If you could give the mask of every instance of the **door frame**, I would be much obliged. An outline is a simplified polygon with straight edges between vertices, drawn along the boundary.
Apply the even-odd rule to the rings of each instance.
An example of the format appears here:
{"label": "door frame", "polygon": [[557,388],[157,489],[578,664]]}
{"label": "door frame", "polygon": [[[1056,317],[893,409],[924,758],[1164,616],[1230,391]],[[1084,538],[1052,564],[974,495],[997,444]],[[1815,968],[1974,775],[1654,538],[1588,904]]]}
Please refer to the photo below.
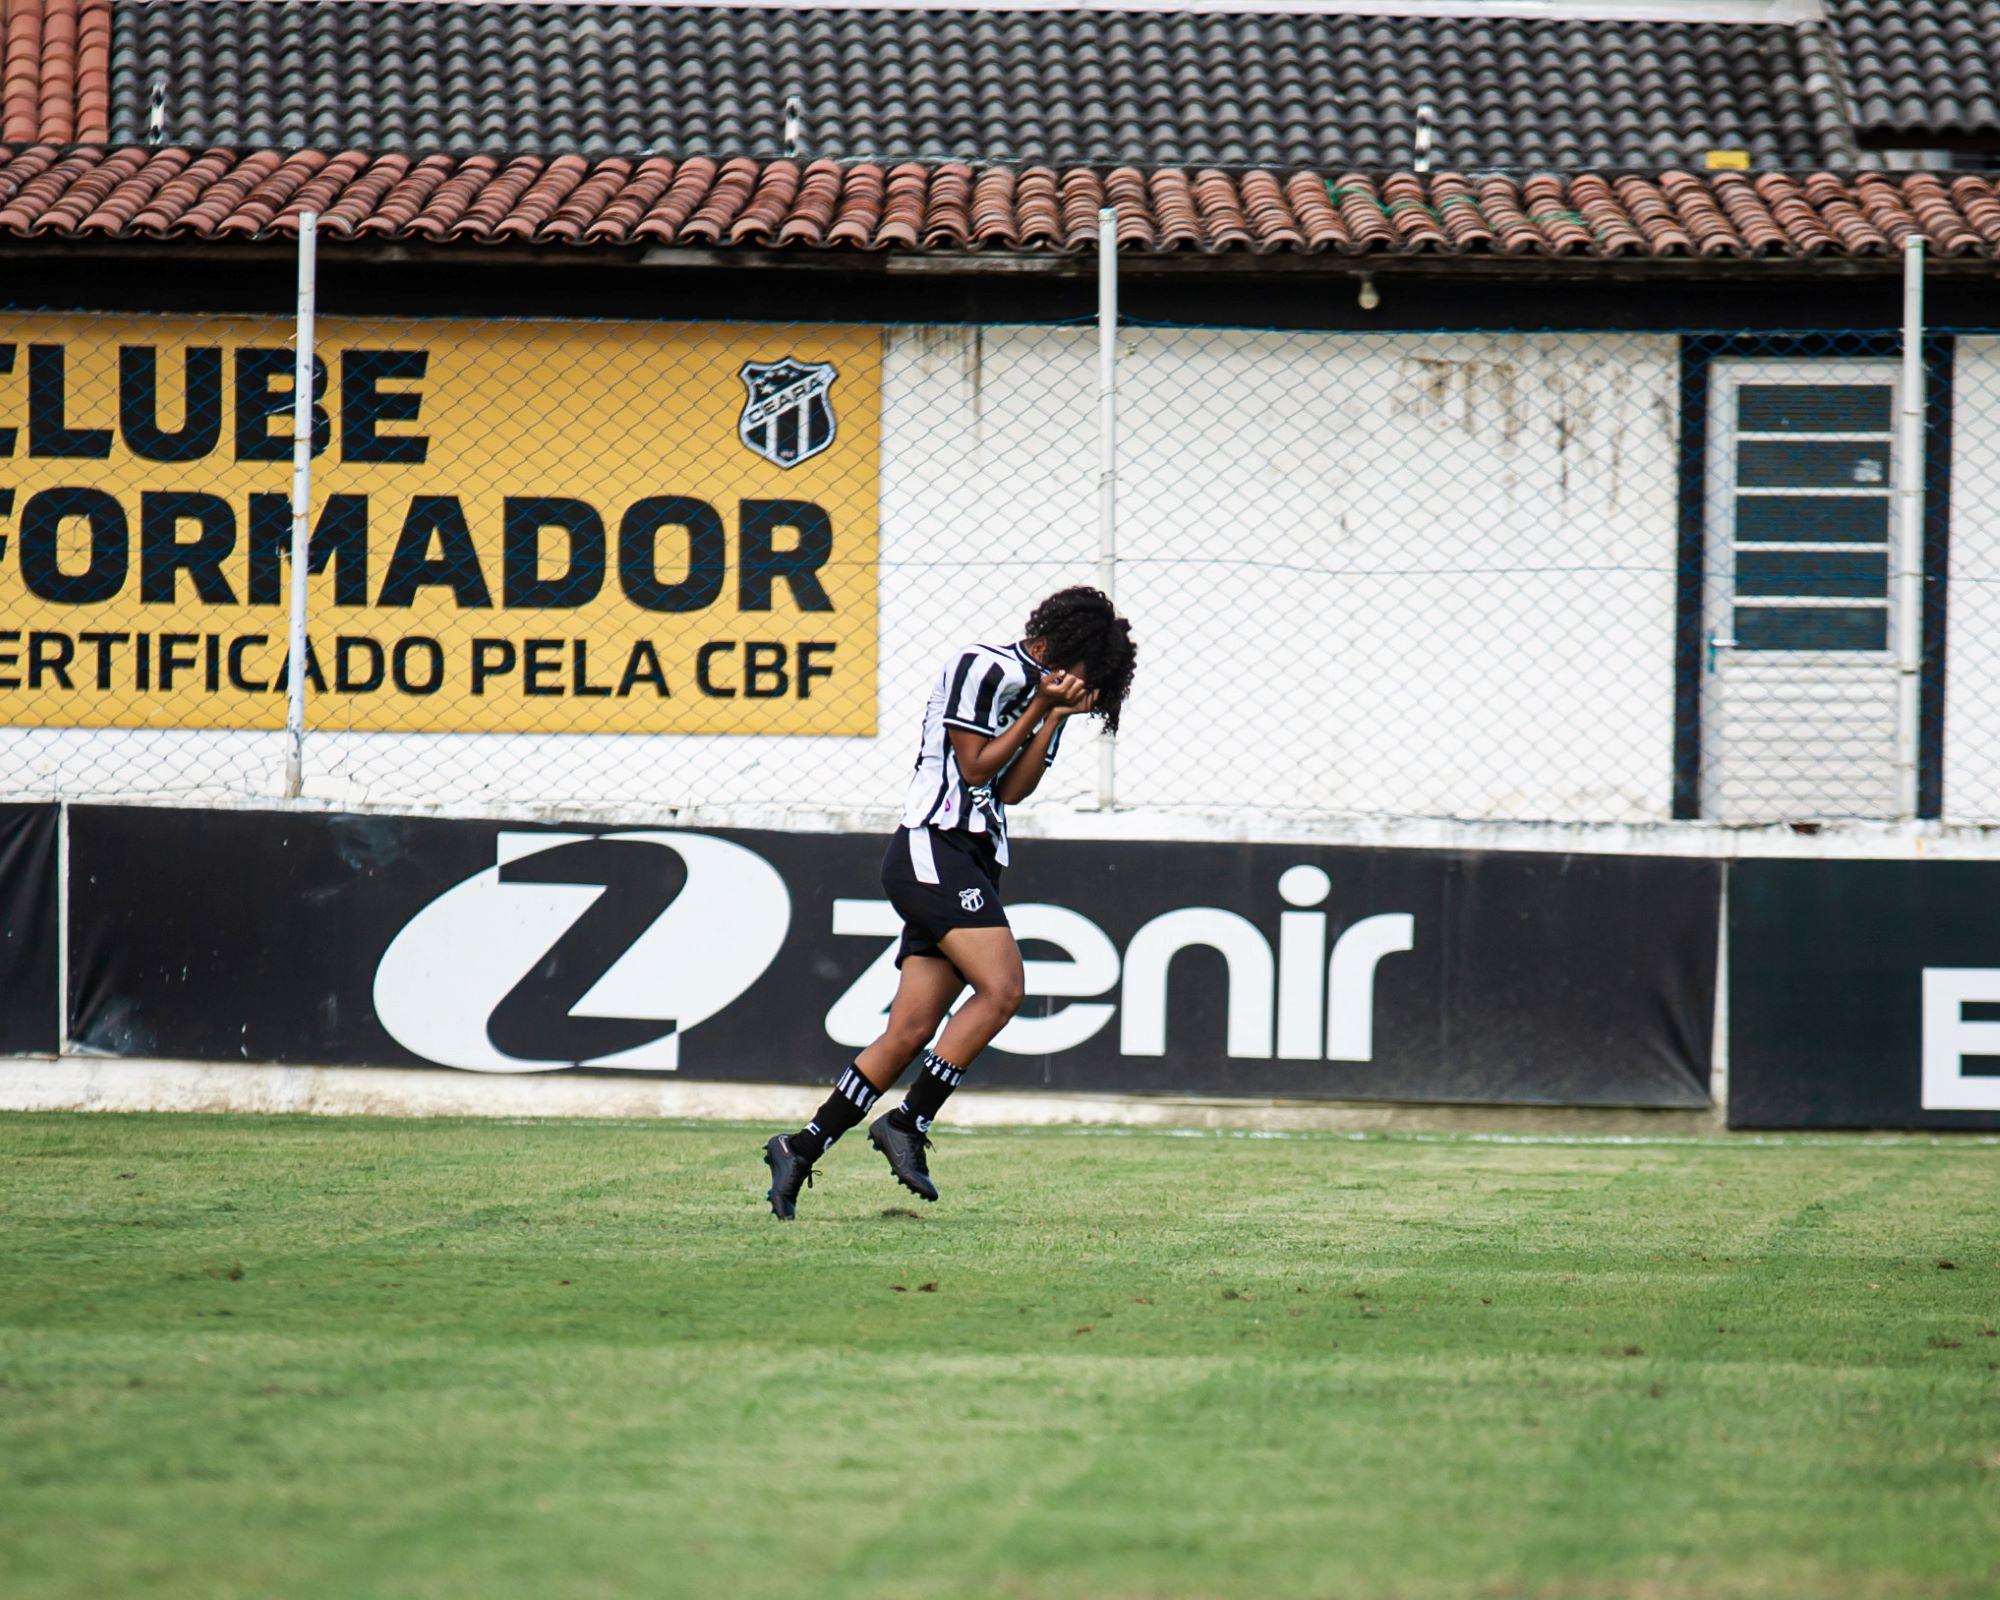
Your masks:
{"label": "door frame", "polygon": [[[1681,821],[1702,817],[1702,683],[1709,558],[1707,535],[1710,461],[1709,396],[1712,363],[1721,358],[1812,361],[1853,358],[1896,361],[1902,352],[1899,333],[1835,331],[1811,334],[1684,334],[1680,341],[1673,764],[1671,817]],[[1954,341],[1951,335],[1931,334],[1921,341],[1927,379],[1924,448],[1923,582],[1919,698],[1918,817],[1933,820],[1941,815],[1949,550],[1949,516]]]}

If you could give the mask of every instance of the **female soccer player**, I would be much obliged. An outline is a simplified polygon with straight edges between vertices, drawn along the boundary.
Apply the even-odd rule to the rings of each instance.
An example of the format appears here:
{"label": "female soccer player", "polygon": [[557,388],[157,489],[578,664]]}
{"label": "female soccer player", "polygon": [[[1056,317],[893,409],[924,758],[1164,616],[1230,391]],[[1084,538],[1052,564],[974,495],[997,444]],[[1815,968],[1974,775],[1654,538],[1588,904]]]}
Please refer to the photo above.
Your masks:
{"label": "female soccer player", "polygon": [[[1114,733],[1134,671],[1135,651],[1128,623],[1097,588],[1074,587],[1052,594],[1033,610],[1019,644],[965,646],[944,663],[926,705],[919,759],[882,867],[883,888],[905,922],[897,962],[901,975],[885,1032],[842,1073],[832,1093],[802,1130],[769,1139],[763,1156],[772,1173],[768,1197],[775,1217],[791,1220],[801,1188],[828,1147],[863,1117],[920,1053],[921,1069],[902,1104],[870,1125],[869,1138],[903,1186],[930,1202],[939,1197],[925,1157],[930,1125],[975,1058],[1020,1007],[1024,967],[997,888],[1009,856],[1004,807],[1031,795],[1057,752],[1064,720],[1080,711],[1097,714]],[[967,983],[973,995],[952,1017],[935,1049],[926,1048]]]}

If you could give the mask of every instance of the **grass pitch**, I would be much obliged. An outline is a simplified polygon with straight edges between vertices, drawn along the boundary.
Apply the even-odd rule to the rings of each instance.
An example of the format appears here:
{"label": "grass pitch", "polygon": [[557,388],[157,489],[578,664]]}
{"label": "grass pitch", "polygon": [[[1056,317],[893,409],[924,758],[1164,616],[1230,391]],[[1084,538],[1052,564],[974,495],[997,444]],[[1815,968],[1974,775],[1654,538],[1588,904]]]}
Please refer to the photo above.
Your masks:
{"label": "grass pitch", "polygon": [[837,1149],[792,1227],[764,1213],[757,1132],[713,1127],[17,1115],[0,1119],[0,1584],[5,1596],[394,1596],[1389,1597],[1890,1597],[2000,1595],[2000,1150],[1971,1142],[1594,1145],[1050,1133],[944,1134],[935,1161],[947,1198],[919,1215],[857,1135]]}

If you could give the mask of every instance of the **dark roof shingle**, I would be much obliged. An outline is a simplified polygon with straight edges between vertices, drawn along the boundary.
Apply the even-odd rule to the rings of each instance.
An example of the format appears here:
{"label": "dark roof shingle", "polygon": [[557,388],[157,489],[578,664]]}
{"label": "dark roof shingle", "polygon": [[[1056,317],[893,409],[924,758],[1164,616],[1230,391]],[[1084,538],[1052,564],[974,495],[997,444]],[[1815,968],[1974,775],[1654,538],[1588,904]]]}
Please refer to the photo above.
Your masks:
{"label": "dark roof shingle", "polygon": [[1843,58],[1858,132],[1871,142],[1924,146],[1938,137],[2000,136],[2000,3],[1983,0],[1828,0],[1827,11]]}
{"label": "dark roof shingle", "polygon": [[[1474,168],[1655,167],[1700,161],[1708,148],[1743,148],[1760,168],[1842,164],[1851,153],[1839,101],[1808,31],[1784,25],[1328,13],[702,7],[293,0],[117,0],[112,51],[112,139],[144,141],[153,88],[164,91],[165,138],[190,144],[347,146],[377,150],[1003,161],[1396,167],[1413,162],[1421,106],[1433,122],[1435,164]],[[797,99],[798,140],[787,147],[787,100]]]}
{"label": "dark roof shingle", "polygon": [[257,240],[295,237],[301,211],[317,211],[329,241],[407,241],[452,246],[684,247],[846,251],[1071,253],[1093,248],[1099,206],[1116,207],[1121,248],[1159,254],[1325,254],[1340,257],[1512,257],[1586,260],[1887,257],[1915,230],[1937,256],[2000,260],[2000,194],[1991,178],[1932,174],[1576,174],[1527,177],[1121,167],[1106,174],[1078,168],[649,158],[430,156],[314,151],[0,146],[0,238]]}

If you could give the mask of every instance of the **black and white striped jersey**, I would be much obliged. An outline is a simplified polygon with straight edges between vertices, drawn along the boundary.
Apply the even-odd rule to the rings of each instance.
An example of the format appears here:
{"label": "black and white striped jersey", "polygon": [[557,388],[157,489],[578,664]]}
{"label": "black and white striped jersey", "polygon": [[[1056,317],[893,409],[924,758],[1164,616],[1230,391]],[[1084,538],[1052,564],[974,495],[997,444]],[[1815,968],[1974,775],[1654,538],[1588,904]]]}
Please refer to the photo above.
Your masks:
{"label": "black and white striped jersey", "polygon": [[[992,835],[998,862],[1007,864],[1008,853],[1004,807],[988,786],[968,786],[959,770],[946,730],[960,727],[992,738],[1007,729],[1030,704],[1043,671],[1018,643],[1009,645],[972,644],[955,651],[940,671],[926,705],[919,756],[906,797],[902,820],[905,827],[929,826]],[[1059,723],[1045,759],[1052,763],[1063,732]]]}

